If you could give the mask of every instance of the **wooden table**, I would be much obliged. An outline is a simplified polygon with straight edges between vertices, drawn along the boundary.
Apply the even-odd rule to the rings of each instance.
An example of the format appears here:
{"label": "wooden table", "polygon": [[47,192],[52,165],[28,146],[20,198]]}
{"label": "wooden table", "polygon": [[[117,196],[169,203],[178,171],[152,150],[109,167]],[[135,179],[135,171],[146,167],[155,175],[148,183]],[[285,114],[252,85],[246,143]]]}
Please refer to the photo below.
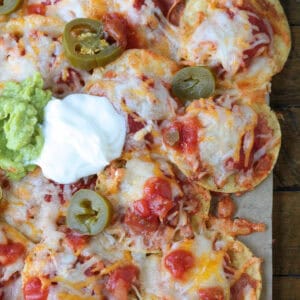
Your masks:
{"label": "wooden table", "polygon": [[273,237],[274,241],[273,252],[273,266],[274,276],[273,299],[292,300],[300,299],[300,0],[281,0],[291,26],[292,38],[293,46],[287,63],[283,71],[273,79],[271,99],[271,106],[278,114],[280,121],[283,135],[281,152],[279,158],[274,174],[274,196],[273,219]]}

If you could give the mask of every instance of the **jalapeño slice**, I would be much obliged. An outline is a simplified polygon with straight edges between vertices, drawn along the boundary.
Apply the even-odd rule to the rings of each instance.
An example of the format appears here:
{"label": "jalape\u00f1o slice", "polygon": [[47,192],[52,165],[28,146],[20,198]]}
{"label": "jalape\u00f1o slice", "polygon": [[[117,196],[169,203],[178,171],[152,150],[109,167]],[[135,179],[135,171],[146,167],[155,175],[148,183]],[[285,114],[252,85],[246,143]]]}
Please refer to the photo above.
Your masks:
{"label": "jalape\u00f1o slice", "polygon": [[103,66],[117,58],[124,50],[119,44],[115,41],[104,31],[104,27],[102,22],[96,20],[85,18],[77,18],[66,24],[63,35],[63,45],[65,53],[71,64],[75,67],[86,70],[90,70],[96,67]]}
{"label": "jalape\u00f1o slice", "polygon": [[215,88],[215,79],[213,74],[208,68],[200,66],[196,66],[194,67],[187,67],[182,69],[176,73],[173,79],[172,84],[172,93],[180,99],[184,103],[187,101],[202,98],[207,98],[211,96],[214,92]]}
{"label": "jalape\u00f1o slice", "polygon": [[18,8],[23,1],[21,0],[3,0],[1,1],[0,2],[0,15],[6,15],[11,13],[18,9]]}
{"label": "jalape\u00f1o slice", "polygon": [[72,229],[76,230],[83,234],[95,235],[103,230],[109,223],[111,219],[112,215],[112,207],[109,201],[95,192],[91,190],[85,189],[81,189],[72,196],[68,210],[67,215],[67,226]]}

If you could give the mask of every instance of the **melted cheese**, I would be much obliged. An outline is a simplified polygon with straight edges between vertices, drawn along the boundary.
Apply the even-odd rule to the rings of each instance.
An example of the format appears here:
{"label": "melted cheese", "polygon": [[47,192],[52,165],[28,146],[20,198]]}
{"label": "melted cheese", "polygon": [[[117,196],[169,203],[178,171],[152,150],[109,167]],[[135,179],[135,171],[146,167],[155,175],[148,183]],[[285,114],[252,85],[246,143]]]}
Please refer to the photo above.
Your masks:
{"label": "melted cheese", "polygon": [[125,175],[120,186],[120,192],[118,196],[121,205],[126,207],[131,205],[129,204],[142,198],[143,196],[144,185],[147,179],[155,176],[155,166],[153,163],[134,158],[127,162],[126,167]]}
{"label": "melted cheese", "polygon": [[63,1],[59,1],[54,5],[49,6],[47,10],[47,15],[52,16],[58,16],[62,19],[67,22],[73,19],[77,18],[81,18],[88,17],[84,9],[85,6],[86,8],[86,1],[78,0],[61,0]]}
{"label": "melted cheese", "polygon": [[198,63],[207,64],[212,67],[217,67],[220,63],[226,71],[231,75],[234,75],[239,69],[245,58],[243,54],[245,50],[253,48],[261,44],[267,44],[271,41],[266,33],[253,34],[252,32],[255,27],[249,21],[247,12],[242,10],[232,8],[233,17],[231,18],[228,13],[223,10],[214,9],[206,18],[195,30],[189,39],[185,41],[186,47],[187,58]]}
{"label": "melted cheese", "polygon": [[[155,160],[144,152],[140,153],[137,152],[135,156],[127,159],[126,165],[122,171],[122,176],[121,181],[118,176],[118,172],[114,173],[115,178],[106,178],[105,173],[99,178],[103,187],[102,188],[108,198],[116,208],[123,210],[129,207],[132,207],[133,202],[142,199],[144,195],[144,187],[146,182],[149,178],[156,177],[164,178],[166,180],[170,183],[172,191],[172,197],[182,196],[182,191],[175,179],[173,172],[169,163],[162,159],[157,159]],[[115,191],[108,188],[111,184],[111,181],[120,180],[120,183]]]}
{"label": "melted cheese", "polygon": [[[54,93],[60,96],[65,95],[71,92],[79,92],[82,88],[82,83],[90,76],[88,72],[80,70],[74,71],[64,56],[63,52],[63,48],[59,39],[63,31],[64,25],[57,19],[36,15],[30,15],[23,18],[14,19],[9,22],[0,25],[0,53],[1,65],[0,82],[5,81],[21,81],[33,75],[37,72],[40,72],[44,80],[46,88],[51,87]],[[71,69],[73,73],[70,74]]]}
{"label": "melted cheese", "polygon": [[162,84],[161,80],[154,80],[154,86],[150,87],[144,82],[140,79],[134,77],[130,77],[125,83],[117,84],[114,90],[116,99],[120,100],[124,98],[128,107],[131,111],[135,112],[144,119],[149,120],[160,120],[165,118],[169,118],[169,116],[174,114],[174,112],[176,105],[174,101],[171,97],[167,89]]}
{"label": "melted cheese", "polygon": [[[57,248],[60,234],[56,232],[56,221],[62,210],[66,209],[61,204],[62,196],[64,201],[68,201],[71,196],[71,190],[69,186],[65,186],[63,191],[59,186],[48,181],[39,170],[38,174],[30,174],[18,182],[11,182],[11,188],[4,193],[4,198],[9,199],[6,210],[2,213],[5,220],[19,230],[33,241],[38,241],[44,237],[45,237],[52,247]],[[28,199],[24,199],[23,195],[19,190],[24,190],[30,195]],[[46,195],[51,195],[50,202],[45,201]]]}
{"label": "melted cheese", "polygon": [[[60,248],[54,249],[43,243],[38,244],[29,254],[26,259],[24,268],[22,273],[23,285],[29,278],[37,276],[43,281],[43,284],[49,288],[49,294],[48,299],[60,299],[59,295],[69,295],[70,299],[99,299],[103,296],[101,287],[98,282],[105,276],[120,266],[131,263],[131,255],[119,248],[117,249],[112,248],[110,244],[107,249],[105,243],[102,244],[103,240],[97,236],[94,240],[85,247],[81,253],[81,257],[85,260],[79,263],[78,258],[66,244],[64,238],[60,242]],[[105,269],[101,269],[101,274],[97,276],[86,276],[86,271],[96,264],[105,262]],[[55,285],[49,283],[56,283]]]}
{"label": "melted cheese", "polygon": [[110,64],[100,73],[96,72],[87,84],[87,92],[94,94],[98,94],[107,96],[118,110],[124,113],[134,112],[147,121],[154,120],[169,119],[175,116],[175,112],[177,108],[176,102],[170,94],[168,87],[171,83],[173,77],[178,68],[175,63],[163,57],[146,50],[128,50],[119,58],[114,62]]}
{"label": "melted cheese", "polygon": [[[50,0],[48,5],[46,7],[46,14],[47,16],[51,16],[58,17],[67,22],[75,18],[81,18],[88,17],[87,13],[86,13],[85,9],[90,1],[80,0],[62,0],[58,1],[54,0]],[[45,3],[45,1],[37,0],[29,0],[28,5]]]}
{"label": "melted cheese", "polygon": [[[188,299],[195,300],[199,300],[198,291],[201,288],[219,286],[224,289],[225,299],[228,299],[228,295],[229,283],[225,276],[223,269],[223,261],[224,251],[214,251],[212,247],[212,241],[207,237],[203,231],[200,235],[196,235],[194,239],[192,240],[181,241],[174,243],[169,251],[165,252],[163,257],[154,255],[146,257],[145,255],[141,254],[134,255],[135,262],[139,267],[141,272],[140,277],[143,292],[145,297],[155,296],[160,298],[169,297],[174,300]],[[195,258],[195,267],[187,271],[185,280],[176,280],[164,266],[164,257],[173,251],[179,249],[183,249],[192,253]]]}
{"label": "melted cheese", "polygon": [[[250,141],[254,139],[254,129],[257,123],[257,114],[249,106],[241,105],[233,105],[232,109],[219,106],[208,100],[205,102],[199,102],[201,107],[198,111],[198,108],[193,112],[196,113],[201,125],[198,135],[200,140],[199,149],[200,158],[203,165],[214,178],[217,184],[220,185],[232,174],[233,170],[226,170],[226,163],[228,159],[232,159],[236,162],[238,162],[240,158],[240,151],[242,144],[244,135],[249,136]],[[252,150],[251,149],[246,149],[246,153]]]}

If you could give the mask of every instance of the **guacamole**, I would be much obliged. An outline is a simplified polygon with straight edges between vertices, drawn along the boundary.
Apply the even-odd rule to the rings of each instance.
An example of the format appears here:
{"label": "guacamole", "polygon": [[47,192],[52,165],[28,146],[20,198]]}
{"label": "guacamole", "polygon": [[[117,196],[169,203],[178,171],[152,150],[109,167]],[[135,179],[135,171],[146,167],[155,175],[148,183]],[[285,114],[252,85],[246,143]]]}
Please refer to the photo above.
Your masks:
{"label": "guacamole", "polygon": [[51,92],[43,89],[43,80],[40,74],[37,74],[32,77],[27,79],[20,83],[14,82],[8,82],[4,83],[4,87],[0,95],[0,168],[6,171],[9,178],[17,180],[25,176],[27,172],[33,170],[34,166],[30,162],[39,156],[44,142],[41,126],[43,120],[44,108],[51,98]]}

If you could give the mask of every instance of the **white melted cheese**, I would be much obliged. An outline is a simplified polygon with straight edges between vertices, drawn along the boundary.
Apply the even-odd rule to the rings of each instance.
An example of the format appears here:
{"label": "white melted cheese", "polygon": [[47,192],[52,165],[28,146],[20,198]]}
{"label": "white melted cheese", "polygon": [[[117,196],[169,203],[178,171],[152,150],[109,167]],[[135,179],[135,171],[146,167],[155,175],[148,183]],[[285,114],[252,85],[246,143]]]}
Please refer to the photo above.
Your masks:
{"label": "white melted cheese", "polygon": [[[50,0],[47,5],[46,8],[46,15],[49,16],[53,16],[58,17],[67,22],[75,18],[79,18],[88,17],[84,9],[88,4],[87,1],[83,0],[59,0],[61,1],[54,0]],[[29,0],[27,5],[34,4],[38,4],[45,3],[45,1],[37,0]]]}
{"label": "white melted cheese", "polygon": [[[146,121],[155,120],[170,119],[175,116],[175,112],[177,109],[177,104],[175,100],[171,95],[169,89],[177,67],[173,62],[161,56],[154,54],[147,50],[136,49],[127,51],[114,62],[106,66],[103,71],[96,70],[92,76],[91,81],[87,83],[88,89],[88,93],[104,95],[108,97],[120,112],[135,112]],[[105,77],[109,72],[113,74],[112,78]]]}
{"label": "white melted cheese", "polygon": [[63,54],[63,47],[59,38],[63,32],[64,24],[59,19],[37,15],[29,15],[27,16],[18,18],[2,24],[0,24],[0,55],[1,65],[0,82],[9,81],[22,81],[38,72],[42,75],[45,88],[50,88],[55,95],[62,97],[68,94],[81,92],[83,85],[90,75],[87,71],[72,68],[68,61]]}
{"label": "white melted cheese", "polygon": [[139,114],[143,119],[148,120],[160,120],[165,118],[169,118],[174,115],[175,115],[176,103],[160,80],[154,80],[154,86],[150,87],[141,80],[135,77],[131,77],[123,83],[118,83],[113,91],[115,100],[116,99],[120,104],[124,98],[126,103],[126,104],[130,110]]}
{"label": "white melted cheese", "polygon": [[18,43],[8,34],[3,34],[1,38],[0,49],[1,68],[0,77],[0,81],[7,81],[12,80],[21,81],[31,76],[38,71],[36,63],[28,55],[22,56],[21,53],[22,49],[18,49]]}
{"label": "white melted cheese", "polygon": [[153,163],[144,161],[136,158],[127,161],[125,175],[120,186],[120,191],[118,196],[119,196],[120,205],[127,207],[131,205],[131,203],[142,198],[143,197],[144,185],[146,181],[150,178],[155,176],[155,166]]}
{"label": "white melted cheese", "polygon": [[162,178],[167,179],[170,184],[172,192],[172,198],[182,195],[182,192],[176,181],[171,179],[173,175],[170,165],[166,161],[160,160],[144,160],[141,158],[136,157],[127,161],[124,176],[121,183],[119,187],[119,193],[112,197],[114,198],[115,205],[125,207],[123,208],[132,207],[132,202],[139,200],[143,197],[144,193],[144,187],[147,180],[153,177],[158,177]]}
{"label": "white melted cheese", "polygon": [[48,205],[41,204],[38,216],[36,225],[42,232],[43,238],[43,242],[48,246],[53,249],[57,249],[59,246],[60,241],[64,238],[64,234],[61,232],[57,231],[57,226],[56,222],[58,217],[59,210],[58,209],[58,204],[53,201],[49,203],[46,204]]}
{"label": "white melted cheese", "polygon": [[220,106],[215,106],[215,112],[213,115],[210,111],[202,110],[198,113],[198,117],[203,127],[200,131],[200,135],[202,139],[201,143],[199,143],[199,148],[201,160],[205,166],[212,171],[217,184],[221,184],[227,177],[231,175],[230,171],[226,170],[225,162],[230,158],[234,158],[235,162],[239,160],[239,154],[243,136],[249,131],[253,130],[257,122],[257,114],[248,106],[239,105],[241,106],[234,106],[232,110],[224,108]]}
{"label": "white melted cheese", "polygon": [[77,18],[81,18],[88,17],[85,12],[83,6],[83,1],[75,0],[62,0],[64,1],[60,1],[55,4],[48,7],[47,11],[47,15],[54,16],[58,16],[62,19],[67,22],[73,19]]}
{"label": "white melted cheese", "polygon": [[[37,174],[29,174],[19,181],[11,182],[10,189],[4,192],[4,198],[9,199],[8,204],[3,216],[6,221],[34,241],[37,242],[44,238],[54,249],[61,237],[60,233],[56,231],[56,221],[62,209],[61,200],[68,201],[71,197],[72,191],[66,184],[62,190],[60,186],[48,181],[40,172]],[[45,197],[50,196],[49,201],[45,201]]]}
{"label": "white melted cheese", "polygon": [[[224,253],[221,251],[214,251],[212,245],[212,241],[206,237],[204,233],[199,234],[192,240],[187,240],[174,243],[169,251],[162,257],[153,255],[146,257],[145,255],[141,254],[134,255],[135,263],[138,265],[141,272],[140,277],[141,284],[143,288],[143,293],[145,294],[151,299],[150,295],[162,298],[166,297],[175,300],[189,299],[190,300],[198,300],[199,298],[198,290],[201,288],[219,286],[224,288],[225,299],[229,299],[226,296],[228,292],[229,283],[226,279],[223,269],[223,257]],[[192,253],[195,259],[195,267],[186,273],[187,277],[186,280],[176,280],[164,266],[164,257],[173,251],[179,249],[188,251]]]}
{"label": "white melted cheese", "polygon": [[237,9],[233,9],[234,15],[232,19],[229,14],[221,10],[214,10],[195,30],[187,44],[187,50],[190,59],[202,63],[207,63],[211,66],[216,66],[220,63],[226,71],[231,75],[235,74],[240,67],[244,59],[243,54],[245,50],[250,49],[260,44],[271,42],[268,35],[264,33],[253,35],[253,26],[249,21],[247,12]]}
{"label": "white melted cheese", "polygon": [[112,161],[120,156],[124,145],[126,132],[126,124],[125,120],[114,108],[107,98],[80,94],[72,94],[61,100],[54,99],[49,102],[45,108],[45,114],[43,126],[43,131],[45,142],[39,158],[34,162],[41,167],[44,175],[48,178],[62,184],[72,183],[85,176],[95,174],[100,171]]}

